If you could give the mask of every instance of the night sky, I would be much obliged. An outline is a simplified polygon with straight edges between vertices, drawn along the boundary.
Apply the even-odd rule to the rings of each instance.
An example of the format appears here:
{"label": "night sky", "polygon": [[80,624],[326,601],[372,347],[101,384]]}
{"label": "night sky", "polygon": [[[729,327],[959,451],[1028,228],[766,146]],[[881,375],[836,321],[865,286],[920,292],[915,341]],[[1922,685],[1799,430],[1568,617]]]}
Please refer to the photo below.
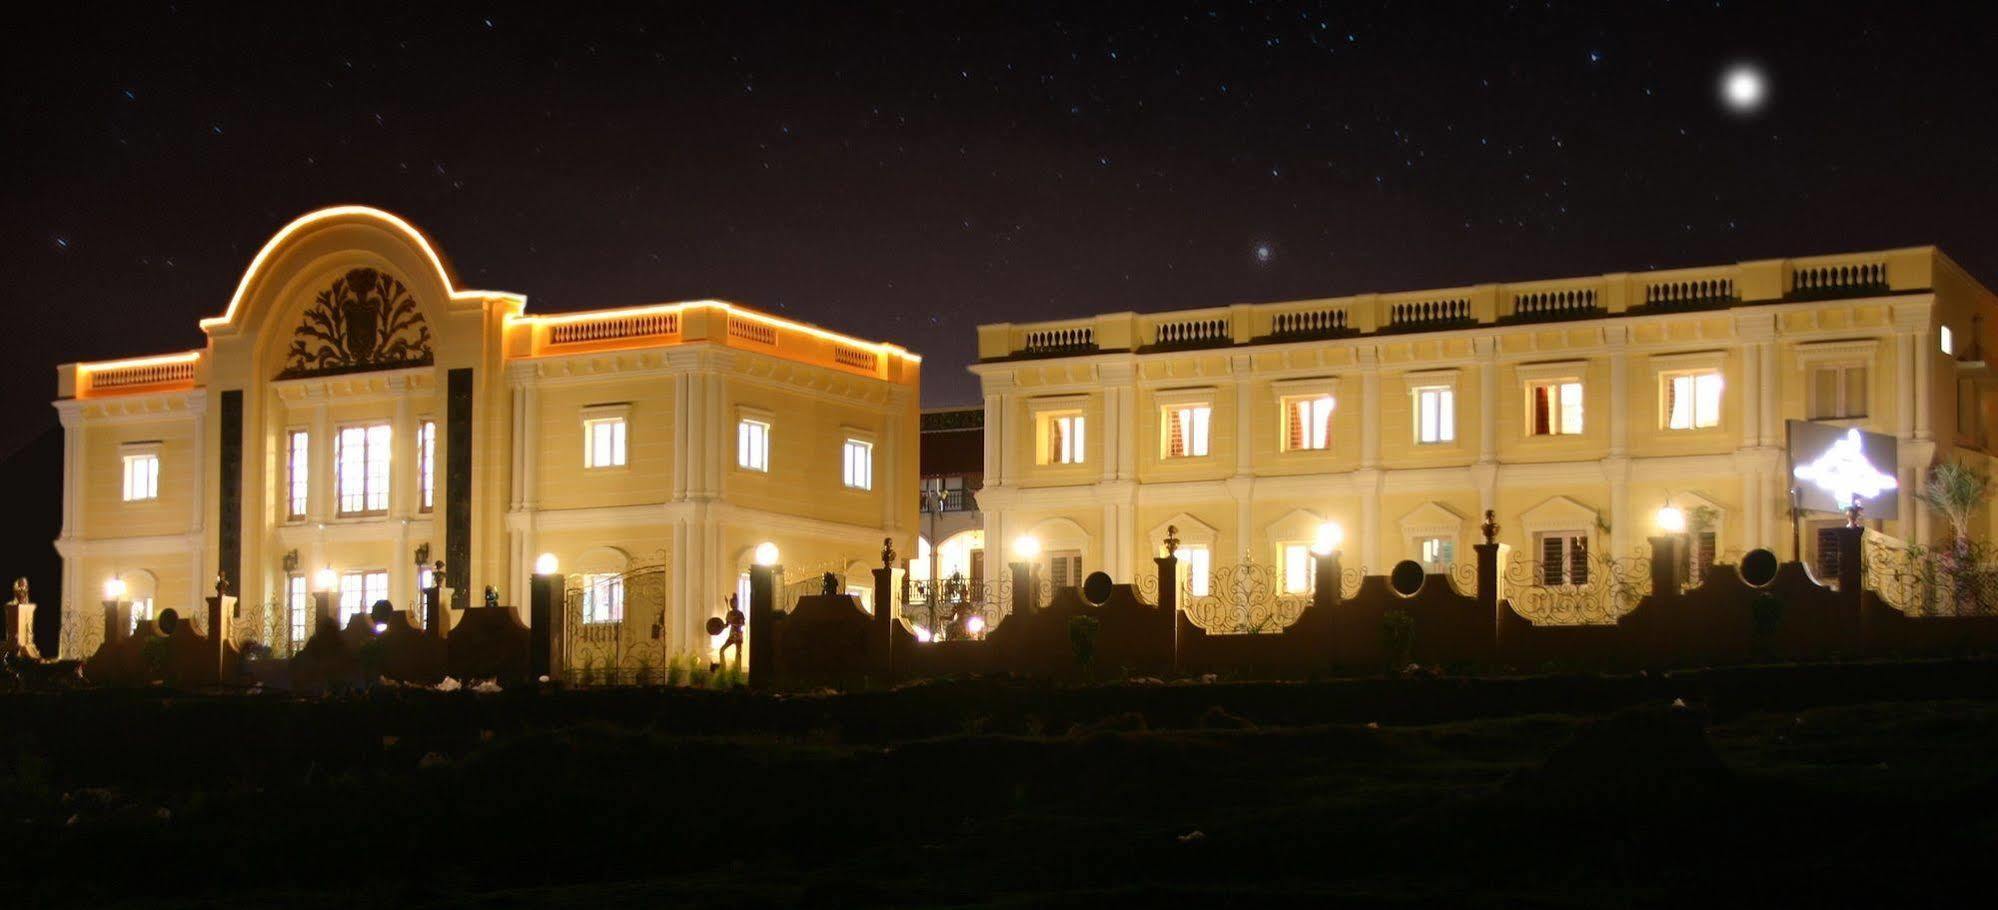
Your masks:
{"label": "night sky", "polygon": [[[403,214],[435,237],[469,286],[524,292],[534,313],[716,296],[908,347],[926,355],[926,405],[971,402],[974,324],[1523,279],[1937,242],[1987,282],[1998,276],[1998,122],[1992,115],[1998,45],[1989,29],[1909,6],[1763,8],[1733,3],[1487,4],[1452,12],[1438,4],[956,5],[613,8],[318,4],[89,6],[10,12],[0,256],[8,311],[0,351],[12,368],[0,404],[0,453],[52,423],[55,363],[198,347],[197,318],[220,313],[256,248],[292,217],[330,203],[369,203]],[[1745,116],[1724,104],[1721,74],[1744,61],[1765,73],[1765,105]]]}

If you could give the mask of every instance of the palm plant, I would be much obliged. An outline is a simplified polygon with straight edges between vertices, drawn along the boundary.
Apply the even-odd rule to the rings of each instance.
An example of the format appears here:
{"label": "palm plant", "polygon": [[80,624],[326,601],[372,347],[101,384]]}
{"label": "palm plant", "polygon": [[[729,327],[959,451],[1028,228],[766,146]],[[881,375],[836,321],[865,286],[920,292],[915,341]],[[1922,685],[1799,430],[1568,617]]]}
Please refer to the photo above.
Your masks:
{"label": "palm plant", "polygon": [[1949,521],[1959,547],[1967,545],[1970,539],[1970,524],[1974,513],[1989,497],[1992,491],[1992,482],[1989,476],[1958,462],[1945,462],[1932,468],[1924,484],[1916,493],[1916,498]]}

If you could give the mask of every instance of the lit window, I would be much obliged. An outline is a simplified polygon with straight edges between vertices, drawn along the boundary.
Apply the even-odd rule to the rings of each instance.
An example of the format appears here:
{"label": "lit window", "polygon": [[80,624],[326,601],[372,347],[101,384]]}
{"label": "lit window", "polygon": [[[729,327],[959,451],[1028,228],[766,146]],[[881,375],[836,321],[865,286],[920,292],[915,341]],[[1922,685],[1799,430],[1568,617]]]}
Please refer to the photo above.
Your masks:
{"label": "lit window", "polygon": [[1939,340],[1939,346],[1942,353],[1946,355],[1953,355],[1954,351],[1953,334],[1951,328],[1945,325],[1940,327]]}
{"label": "lit window", "polygon": [[369,616],[374,604],[388,599],[388,573],[384,570],[367,570],[345,572],[340,576],[339,595],[340,624],[344,628],[355,616]]}
{"label": "lit window", "polygon": [[872,444],[863,440],[849,438],[843,443],[843,476],[845,486],[852,489],[869,490],[872,486]]}
{"label": "lit window", "polygon": [[157,499],[158,493],[159,457],[157,453],[128,454],[123,457],[123,499],[128,502]]}
{"label": "lit window", "polygon": [[388,423],[342,428],[335,437],[335,478],[340,514],[360,514],[386,511],[388,507],[392,430]]}
{"label": "lit window", "polygon": [[306,577],[302,574],[295,573],[287,576],[285,600],[290,635],[291,649],[294,653],[307,639],[313,631],[312,613],[313,609],[307,587]]}
{"label": "lit window", "polygon": [[624,605],[623,576],[616,573],[587,574],[583,578],[582,601],[582,614],[584,623],[608,623],[619,622],[623,619]]}
{"label": "lit window", "polygon": [[131,626],[131,632],[136,633],[142,623],[149,622],[154,619],[154,601],[151,595],[132,601]]}
{"label": "lit window", "polygon": [[1447,443],[1454,440],[1454,390],[1447,386],[1418,387],[1414,390],[1416,418],[1416,439],[1419,444]]}
{"label": "lit window", "polygon": [[1313,558],[1307,543],[1286,543],[1281,545],[1283,591],[1287,594],[1299,594],[1312,593],[1315,577]]}
{"label": "lit window", "polygon": [[1447,571],[1454,561],[1454,539],[1445,537],[1431,537],[1420,539],[1418,548],[1419,560],[1427,571],[1432,572]]}
{"label": "lit window", "polygon": [[1084,461],[1086,428],[1084,416],[1075,413],[1045,415],[1042,423],[1045,445],[1043,449],[1041,464],[1079,464]]}
{"label": "lit window", "polygon": [[1588,555],[1588,538],[1586,533],[1577,531],[1546,532],[1537,536],[1540,556],[1539,576],[1541,584],[1550,586],[1565,585],[1583,586],[1588,584],[1590,571]]}
{"label": "lit window", "polygon": [[435,495],[436,424],[434,420],[425,420],[418,425],[416,457],[418,477],[419,510],[428,512],[434,509]]}
{"label": "lit window", "polygon": [[1286,450],[1324,450],[1329,448],[1335,402],[1333,395],[1323,395],[1285,399]]}
{"label": "lit window", "polygon": [[584,420],[585,454],[585,466],[591,468],[616,467],[626,465],[626,420],[622,417],[603,417]]}
{"label": "lit window", "polygon": [[292,520],[299,520],[305,517],[308,509],[310,460],[309,455],[309,434],[303,430],[292,430],[287,435],[286,465],[287,469],[287,517]]}
{"label": "lit window", "polygon": [[1868,370],[1864,364],[1818,366],[1811,370],[1811,388],[1810,419],[1845,419],[1866,417],[1868,412]]}
{"label": "lit window", "polygon": [[738,575],[736,590],[736,609],[747,615],[750,608],[752,592],[752,581],[750,573],[744,572]]}
{"label": "lit window", "polygon": [[1532,420],[1531,431],[1532,435],[1573,435],[1582,433],[1583,403],[1583,385],[1580,381],[1560,380],[1529,385],[1531,400],[1530,416]]}
{"label": "lit window", "polygon": [[1167,407],[1164,412],[1167,429],[1164,456],[1170,458],[1206,456],[1209,452],[1209,435],[1212,407],[1202,404]]}
{"label": "lit window", "polygon": [[741,419],[738,425],[738,464],[741,468],[762,472],[769,471],[770,424],[765,421],[750,419]]}
{"label": "lit window", "polygon": [[1178,558],[1182,584],[1185,590],[1193,596],[1208,596],[1211,590],[1212,574],[1211,549],[1204,545],[1181,546],[1175,554]]}
{"label": "lit window", "polygon": [[1718,371],[1703,372],[1674,374],[1663,377],[1664,410],[1667,428],[1677,430],[1719,427],[1723,385],[1722,374]]}

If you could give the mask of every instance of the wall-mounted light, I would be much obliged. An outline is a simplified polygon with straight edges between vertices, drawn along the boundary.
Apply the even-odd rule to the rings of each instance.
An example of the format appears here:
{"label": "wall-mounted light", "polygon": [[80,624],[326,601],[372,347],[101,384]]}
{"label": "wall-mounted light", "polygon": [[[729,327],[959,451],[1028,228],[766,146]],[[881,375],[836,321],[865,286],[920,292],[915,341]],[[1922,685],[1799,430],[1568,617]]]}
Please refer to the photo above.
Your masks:
{"label": "wall-mounted light", "polygon": [[753,553],[753,560],[758,566],[771,567],[777,565],[780,555],[779,549],[774,542],[764,541],[755,547]]}
{"label": "wall-mounted light", "polygon": [[534,564],[534,572],[538,575],[553,575],[559,573],[559,561],[554,554],[544,552],[537,557]]}

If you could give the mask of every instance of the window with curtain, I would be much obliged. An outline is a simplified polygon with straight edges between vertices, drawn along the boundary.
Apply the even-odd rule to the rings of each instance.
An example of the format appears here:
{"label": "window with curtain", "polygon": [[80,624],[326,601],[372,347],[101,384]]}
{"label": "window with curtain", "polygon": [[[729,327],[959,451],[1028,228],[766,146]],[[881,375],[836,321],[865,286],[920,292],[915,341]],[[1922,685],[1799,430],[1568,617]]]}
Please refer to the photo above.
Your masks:
{"label": "window with curtain", "polygon": [[1207,596],[1211,591],[1212,573],[1211,549],[1205,545],[1186,545],[1179,548],[1175,554],[1179,561],[1178,568],[1182,588],[1194,596]]}
{"label": "window with curtain", "polygon": [[1583,411],[1583,384],[1573,379],[1535,383],[1530,386],[1531,403],[1532,435],[1573,435],[1582,433]]}
{"label": "window with curtain", "polygon": [[1079,464],[1083,462],[1085,449],[1085,419],[1080,413],[1044,415],[1044,433],[1047,446],[1043,456],[1042,464]]}
{"label": "window with curtain", "polygon": [[335,484],[340,514],[362,514],[384,512],[388,509],[390,466],[392,451],[390,423],[343,427],[335,437]]}
{"label": "window with curtain", "polygon": [[1722,374],[1716,370],[1691,373],[1668,374],[1662,377],[1666,428],[1677,430],[1719,427],[1723,388]]}
{"label": "window with curtain", "polygon": [[1421,539],[1418,543],[1419,560],[1424,566],[1427,572],[1447,571],[1454,561],[1454,539],[1446,537],[1431,537]]}
{"label": "window with curtain", "polygon": [[1324,450],[1329,448],[1335,404],[1334,396],[1322,395],[1288,398],[1284,401],[1287,450]]}
{"label": "window with curtain", "polygon": [[1440,444],[1454,441],[1454,390],[1446,385],[1415,388],[1416,438],[1417,444]]}
{"label": "window with curtain", "polygon": [[1173,405],[1164,409],[1167,432],[1164,455],[1169,458],[1200,457],[1208,455],[1211,418],[1211,406],[1204,404]]}
{"label": "window with curtain", "polygon": [[1283,591],[1287,594],[1307,594],[1313,591],[1315,579],[1314,564],[1308,543],[1299,542],[1287,542],[1280,545]]}

